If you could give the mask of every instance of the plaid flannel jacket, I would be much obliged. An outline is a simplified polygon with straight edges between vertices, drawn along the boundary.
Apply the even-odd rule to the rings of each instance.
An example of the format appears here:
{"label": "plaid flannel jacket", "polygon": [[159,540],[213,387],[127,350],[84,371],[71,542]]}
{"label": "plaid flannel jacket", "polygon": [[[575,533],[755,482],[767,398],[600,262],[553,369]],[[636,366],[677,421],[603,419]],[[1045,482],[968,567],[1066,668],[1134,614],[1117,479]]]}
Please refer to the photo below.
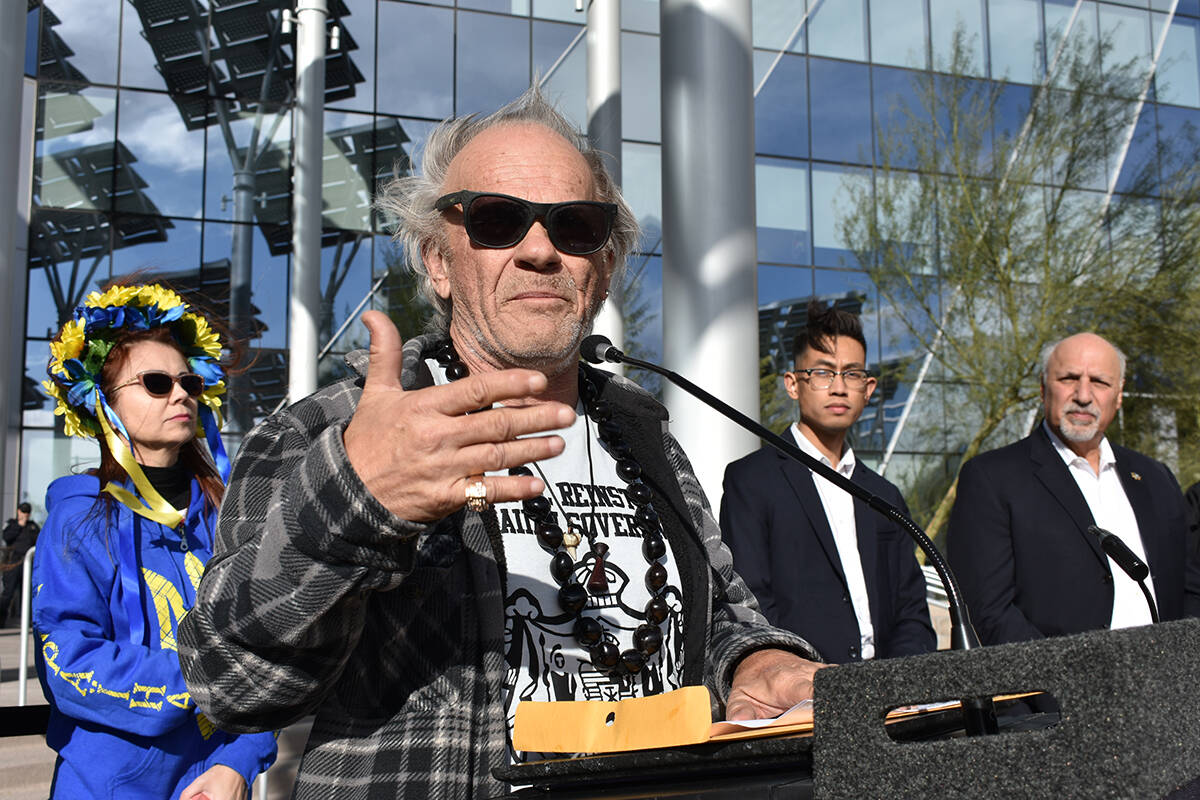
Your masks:
{"label": "plaid flannel jacket", "polygon": [[[293,795],[298,798],[461,798],[494,796],[506,791],[490,772],[508,761],[501,685],[507,669],[503,654],[503,553],[494,553],[480,515],[462,510],[434,524],[416,524],[396,518],[367,491],[348,462],[341,438],[361,392],[367,354],[358,350],[346,359],[361,377],[335,383],[262,422],[243,441],[221,511],[215,553],[206,570],[195,606],[179,625],[180,656],[187,682],[198,705],[219,725],[236,733],[278,729],[314,712],[316,717]],[[736,576],[703,492],[682,450],[666,430],[666,409],[630,381],[593,371],[643,469],[681,573],[685,615],[685,682],[706,683],[718,699],[728,695],[733,667],[750,650],[777,646],[817,660],[818,656],[802,638],[767,626],[743,581]],[[433,381],[421,358],[436,345],[430,336],[406,342],[401,382],[408,389]]]}

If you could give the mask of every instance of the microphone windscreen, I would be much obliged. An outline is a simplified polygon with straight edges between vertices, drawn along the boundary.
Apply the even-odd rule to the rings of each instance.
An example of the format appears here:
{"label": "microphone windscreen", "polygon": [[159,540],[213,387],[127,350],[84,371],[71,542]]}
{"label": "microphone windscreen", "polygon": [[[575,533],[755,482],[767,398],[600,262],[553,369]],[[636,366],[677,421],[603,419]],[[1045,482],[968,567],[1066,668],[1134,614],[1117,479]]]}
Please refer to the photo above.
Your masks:
{"label": "microphone windscreen", "polygon": [[581,345],[580,355],[589,363],[594,364],[603,363],[608,360],[607,352],[614,347],[610,339],[600,334],[592,334],[585,338]]}

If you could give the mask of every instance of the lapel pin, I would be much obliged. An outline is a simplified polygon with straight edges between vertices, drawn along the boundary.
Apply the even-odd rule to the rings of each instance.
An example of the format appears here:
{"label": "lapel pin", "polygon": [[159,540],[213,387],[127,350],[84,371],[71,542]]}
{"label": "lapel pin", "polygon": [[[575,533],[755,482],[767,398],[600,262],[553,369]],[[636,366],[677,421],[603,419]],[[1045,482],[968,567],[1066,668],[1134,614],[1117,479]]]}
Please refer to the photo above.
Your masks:
{"label": "lapel pin", "polygon": [[1142,480],[1142,476],[1138,472],[1130,471],[1130,475],[1133,480],[1138,481]]}

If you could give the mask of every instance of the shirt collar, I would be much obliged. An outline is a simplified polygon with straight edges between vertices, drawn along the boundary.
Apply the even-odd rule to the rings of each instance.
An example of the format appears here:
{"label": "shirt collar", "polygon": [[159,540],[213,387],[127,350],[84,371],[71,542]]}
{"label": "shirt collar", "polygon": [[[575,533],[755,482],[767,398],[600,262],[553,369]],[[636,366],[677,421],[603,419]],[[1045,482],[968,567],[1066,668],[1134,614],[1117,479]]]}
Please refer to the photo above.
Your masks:
{"label": "shirt collar", "polygon": [[791,429],[793,436],[797,442],[800,450],[827,465],[833,467],[841,474],[848,477],[854,470],[856,463],[854,452],[848,444],[844,444],[841,458],[835,467],[825,455],[803,433],[797,424],[793,423]]}
{"label": "shirt collar", "polygon": [[[1043,419],[1043,428],[1059,456],[1063,459],[1064,463],[1069,467],[1078,461],[1088,465],[1090,471],[1090,466],[1086,459],[1072,451],[1050,427],[1047,422]],[[1106,436],[1101,439],[1099,447],[1099,462],[1100,472],[1111,467],[1116,467],[1115,454]]]}

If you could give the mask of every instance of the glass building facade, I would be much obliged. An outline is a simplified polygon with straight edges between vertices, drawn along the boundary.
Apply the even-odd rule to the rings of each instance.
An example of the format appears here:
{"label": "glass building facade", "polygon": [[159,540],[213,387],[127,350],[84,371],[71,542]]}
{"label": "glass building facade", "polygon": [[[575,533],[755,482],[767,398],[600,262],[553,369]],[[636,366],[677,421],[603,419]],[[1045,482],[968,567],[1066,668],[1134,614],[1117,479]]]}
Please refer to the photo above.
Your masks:
{"label": "glass building facade", "polygon": [[[281,29],[280,0],[29,0],[25,71],[37,90],[30,164],[32,195],[28,240],[24,378],[19,495],[39,508],[48,481],[95,456],[92,443],[66,439],[38,382],[44,377],[48,338],[86,293],[120,276],[162,277],[201,295],[248,341],[254,365],[235,384],[232,438],[279,405],[286,393],[294,70],[292,37]],[[1200,123],[1200,0],[754,0],[753,12],[760,354],[782,372],[806,302],[814,296],[862,311],[873,368],[919,357],[841,236],[848,187],[871,183],[879,149],[877,126],[913,98],[914,76],[946,62],[956,31],[963,31],[973,53],[968,69],[983,80],[1008,80],[999,126],[1018,129],[1031,86],[1041,78],[1041,60],[1074,12],[1081,30],[1109,37],[1116,60],[1150,63],[1158,36],[1169,23],[1150,101],[1142,111],[1152,136]],[[587,60],[583,13],[569,0],[330,0],[339,45],[327,58],[324,161],[321,342],[330,344],[319,368],[322,382],[341,375],[340,354],[364,343],[361,326],[347,326],[363,304],[418,318],[410,283],[388,273],[399,258],[369,203],[377,182],[401,170],[437,120],[496,109],[538,79],[563,111],[586,128]],[[652,359],[662,352],[659,5],[652,0],[621,0],[623,185],[645,234],[632,260],[626,308],[631,349]],[[913,384],[906,375],[885,382],[854,432],[859,457],[876,464],[887,449]],[[962,445],[914,427],[896,440],[892,476],[900,485]],[[951,413],[955,392],[935,376],[921,387],[913,412],[932,420]]]}

